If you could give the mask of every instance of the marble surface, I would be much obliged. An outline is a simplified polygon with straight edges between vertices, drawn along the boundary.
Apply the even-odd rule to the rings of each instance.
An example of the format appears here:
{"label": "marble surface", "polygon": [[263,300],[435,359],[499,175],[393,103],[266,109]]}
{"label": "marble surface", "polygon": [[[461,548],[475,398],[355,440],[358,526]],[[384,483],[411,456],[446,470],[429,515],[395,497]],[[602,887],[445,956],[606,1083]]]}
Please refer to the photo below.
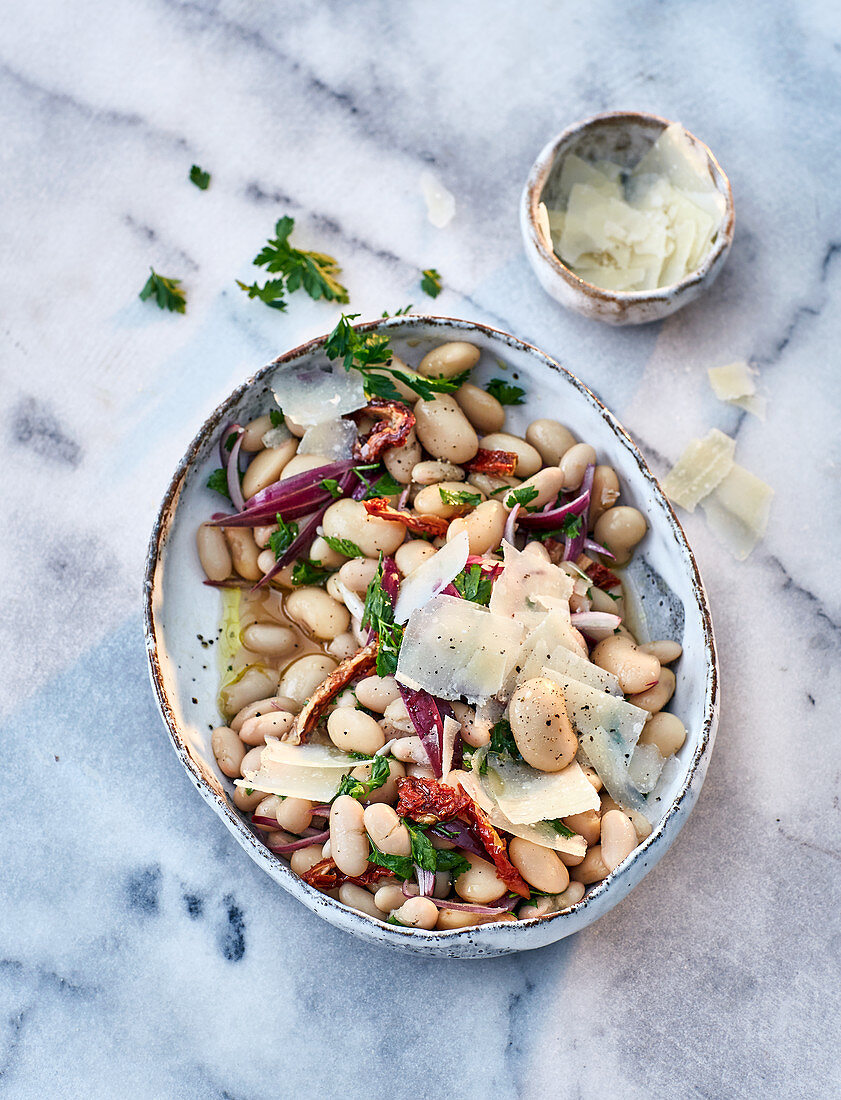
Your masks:
{"label": "marble surface", "polygon": [[[835,3],[619,4],[264,3],[244,0],[48,0],[7,13],[0,38],[2,359],[0,365],[3,485],[0,731],[10,777],[0,804],[0,1096],[136,1097],[482,1097],[832,1097],[841,1089],[837,1028],[841,962],[838,715],[841,592],[832,549],[839,532],[838,372],[841,197],[836,183],[841,109],[841,23]],[[281,213],[296,217],[296,239],[340,258],[355,310],[367,317],[422,299],[417,271],[434,264],[447,285],[433,311],[495,323],[556,355],[612,405],[661,474],[689,438],[714,425],[738,436],[738,458],[777,490],[769,537],[746,563],[735,563],[696,515],[684,518],[713,602],[724,684],[722,723],[705,790],[676,846],[624,904],[577,937],[530,955],[460,963],[404,957],[356,942],[300,908],[251,863],[190,786],[164,734],[147,680],[140,617],[141,574],[149,528],[170,473],[202,419],[236,382],[272,355],[333,326],[336,309],[296,296],[285,316],[246,300],[234,285]],[[729,263],[710,295],[658,326],[615,331],[561,311],[539,288],[520,249],[516,201],[533,156],[552,134],[589,112],[626,105],[676,117],[714,148],[734,186],[738,230]],[[770,411],[765,425],[715,401],[704,368],[739,357],[759,365]],[[166,315],[136,300],[149,266],[185,280],[188,315]],[[445,230],[428,223],[419,185],[429,169],[456,195],[456,217]],[[194,161],[214,173],[207,194],[186,182]]]}

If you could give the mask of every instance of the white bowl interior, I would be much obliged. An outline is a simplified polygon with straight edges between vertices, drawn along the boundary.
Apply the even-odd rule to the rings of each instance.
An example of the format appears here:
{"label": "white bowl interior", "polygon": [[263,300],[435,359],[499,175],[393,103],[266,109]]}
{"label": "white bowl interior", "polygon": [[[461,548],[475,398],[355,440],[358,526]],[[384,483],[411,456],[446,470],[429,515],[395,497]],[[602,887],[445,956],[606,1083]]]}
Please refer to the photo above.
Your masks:
{"label": "white bowl interior", "polygon": [[[673,638],[683,645],[684,655],[675,667],[677,685],[671,709],[683,719],[689,734],[679,756],[680,766],[656,808],[653,835],[574,909],[544,920],[487,926],[444,933],[410,932],[363,917],[307,886],[256,839],[227,799],[234,787],[216,768],[210,742],[211,730],[222,722],[215,703],[219,680],[216,649],[220,603],[219,591],[204,585],[195,547],[195,530],[219,505],[204,483],[218,463],[218,438],[223,423],[233,420],[246,421],[272,407],[268,367],[234,393],[201,429],[173,480],[152,539],[147,580],[147,638],[153,682],[174,746],[203,796],[216,808],[246,850],[285,888],[336,925],[378,941],[426,953],[467,957],[539,947],[578,930],[614,905],[666,851],[698,795],[715,732],[717,692],[714,645],[703,588],[678,522],[637,450],[613,418],[577,380],[533,348],[487,327],[443,319],[408,317],[385,322],[395,353],[414,365],[428,349],[448,339],[468,339],[483,348],[474,376],[481,384],[501,376],[525,388],[527,404],[509,409],[507,427],[520,434],[535,417],[553,417],[568,425],[579,438],[595,445],[599,462],[612,464],[620,478],[623,501],[644,511],[651,527],[629,570],[653,637]],[[309,345],[294,354],[304,361],[323,358],[320,348]]]}

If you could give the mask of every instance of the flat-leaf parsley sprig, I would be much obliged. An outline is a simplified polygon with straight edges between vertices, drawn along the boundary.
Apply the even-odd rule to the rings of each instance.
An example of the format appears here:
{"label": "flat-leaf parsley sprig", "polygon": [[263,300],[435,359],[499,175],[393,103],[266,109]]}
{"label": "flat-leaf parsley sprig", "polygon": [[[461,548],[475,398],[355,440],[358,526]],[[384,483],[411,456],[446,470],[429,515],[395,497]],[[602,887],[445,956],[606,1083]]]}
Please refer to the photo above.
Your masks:
{"label": "flat-leaf parsley sprig", "polygon": [[151,273],[139,296],[141,300],[145,301],[153,297],[159,308],[184,314],[186,310],[186,295],[180,288],[181,280],[160,275],[150,268]]}
{"label": "flat-leaf parsley sprig", "polygon": [[278,220],[275,226],[275,236],[269,239],[253,261],[255,266],[264,268],[270,274],[277,274],[278,278],[269,280],[261,287],[256,281],[250,285],[237,280],[239,287],[248,293],[249,298],[258,298],[272,308],[282,310],[286,307],[285,297],[302,287],[313,300],[323,299],[343,303],[349,302],[348,291],[338,280],[341,268],[334,257],[319,252],[297,249],[290,244],[289,239],[294,226],[294,219],[288,215]]}

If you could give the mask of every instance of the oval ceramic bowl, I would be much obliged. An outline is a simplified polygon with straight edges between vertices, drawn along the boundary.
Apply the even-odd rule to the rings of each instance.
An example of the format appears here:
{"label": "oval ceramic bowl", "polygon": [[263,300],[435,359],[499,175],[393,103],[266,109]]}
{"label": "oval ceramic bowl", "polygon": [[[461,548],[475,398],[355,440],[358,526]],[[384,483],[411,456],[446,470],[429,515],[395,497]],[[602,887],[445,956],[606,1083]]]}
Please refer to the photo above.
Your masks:
{"label": "oval ceramic bowl", "polygon": [[723,266],[732,242],[735,220],[732,193],[728,179],[708,147],[687,130],[691,142],[705,157],[712,177],[726,204],[722,227],[700,267],[675,285],[650,291],[620,292],[602,289],[580,278],[562,263],[539,225],[538,206],[542,200],[552,207],[559,183],[563,159],[571,153],[589,161],[609,160],[624,167],[635,165],[670,123],[667,119],[646,113],[614,111],[597,115],[571,126],[545,146],[532,167],[521,198],[520,213],[521,228],[527,257],[541,284],[550,296],[566,307],[593,319],[616,325],[639,324],[662,319],[698,297],[715,279]]}
{"label": "oval ceramic bowl", "polygon": [[[145,631],[151,677],[159,707],[176,752],[198,790],[253,859],[286,890],[332,924],[369,940],[425,955],[474,958],[542,947],[584,928],[621,901],[667,851],[695,803],[705,775],[717,725],[718,692],[715,648],[707,601],[697,567],[675,515],[640,454],[616,419],[581,382],[544,353],[505,333],[471,322],[409,315],[359,326],[364,331],[386,331],[396,353],[413,365],[434,345],[453,339],[473,341],[483,352],[475,374],[481,383],[503,372],[527,391],[527,404],[508,410],[511,429],[522,433],[531,419],[552,414],[596,447],[601,462],[611,463],[618,472],[624,500],[644,510],[651,528],[634,558],[629,575],[638,597],[635,616],[638,631],[647,618],[650,636],[680,639],[685,653],[676,667],[677,685],[672,708],[684,720],[689,736],[679,755],[679,766],[656,809],[653,833],[618,868],[574,907],[548,918],[440,932],[401,929],[360,914],[308,886],[255,837],[229,799],[234,787],[218,770],[211,750],[210,730],[220,722],[215,703],[219,680],[213,647],[206,640],[216,637],[220,610],[218,591],[204,585],[195,547],[195,530],[215,508],[205,484],[210,471],[218,464],[218,436],[225,422],[245,422],[273,405],[269,383],[275,364],[268,365],[231,394],[203,425],[174,474],[152,533],[145,578]],[[287,353],[275,363],[323,361],[323,337]]]}

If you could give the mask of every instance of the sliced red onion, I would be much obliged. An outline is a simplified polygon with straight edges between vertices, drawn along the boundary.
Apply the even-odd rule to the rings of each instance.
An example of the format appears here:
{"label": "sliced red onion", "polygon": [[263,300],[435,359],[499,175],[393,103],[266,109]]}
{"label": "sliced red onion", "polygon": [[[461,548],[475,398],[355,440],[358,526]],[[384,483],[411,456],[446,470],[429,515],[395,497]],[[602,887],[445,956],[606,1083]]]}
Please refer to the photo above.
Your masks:
{"label": "sliced red onion", "polygon": [[261,816],[252,816],[251,821],[255,826],[266,827],[276,830],[281,828],[276,818],[269,818]]}
{"label": "sliced red onion", "polygon": [[605,612],[591,611],[584,611],[571,614],[571,624],[588,637],[597,640],[601,640],[613,634],[622,621],[620,616]]}
{"label": "sliced red onion", "polygon": [[589,516],[590,500],[594,477],[595,465],[591,464],[586,467],[579,494],[586,500],[580,512],[581,521],[579,533],[571,538],[565,538],[564,555],[564,560],[575,561],[582,553],[589,525]]}
{"label": "sliced red onion", "polygon": [[313,845],[322,844],[328,840],[330,835],[329,830],[328,830],[308,836],[287,844],[277,846],[267,845],[268,848],[275,854],[284,856],[290,854],[299,849]]}
{"label": "sliced red onion", "polygon": [[[244,498],[242,493],[239,469],[239,457],[244,431],[240,425],[234,424],[231,429],[237,432],[237,437],[230,452],[227,457],[225,464],[228,491],[233,505],[238,512],[242,511],[245,505]],[[223,444],[223,449],[227,452],[227,447]]]}
{"label": "sliced red onion", "polygon": [[329,817],[331,807],[328,803],[314,807],[311,812],[313,816],[322,817]]}
{"label": "sliced red onion", "polygon": [[[293,541],[268,573],[253,587],[255,591],[268,582],[284,567],[294,561],[308,550],[315,538],[324,515],[332,500],[327,502],[302,525]],[[339,487],[345,492],[351,490],[356,482],[356,474],[350,470],[345,472],[339,483]]]}
{"label": "sliced red onion", "polygon": [[435,698],[425,691],[410,688],[402,684],[397,684],[416,732],[422,741],[435,776],[440,778],[442,774],[442,754],[443,720]]}
{"label": "sliced red onion", "polygon": [[349,470],[353,464],[349,459],[329,463],[276,482],[250,497],[247,503],[250,510],[264,505],[278,509],[284,498],[320,485],[324,479],[333,479]]}
{"label": "sliced red onion", "polygon": [[452,583],[450,583],[442,589],[439,594],[443,595],[447,595],[458,598],[462,598],[460,593],[455,587]]}
{"label": "sliced red onion", "polygon": [[382,564],[382,578],[381,582],[383,590],[389,598],[393,609],[397,598],[400,580],[399,572],[393,558],[384,556]]}
{"label": "sliced red onion", "polygon": [[615,560],[615,556],[605,547],[590,538],[585,538],[583,546],[584,550],[597,553],[613,560]]}
{"label": "sliced red onion", "polygon": [[422,868],[417,864],[414,864],[415,873],[417,881],[420,896],[430,896],[434,890],[435,884],[435,876],[433,872]]}
{"label": "sliced red onion", "polygon": [[517,523],[517,516],[521,509],[521,505],[517,502],[509,513],[504,528],[504,539],[513,546],[515,538],[515,534]]}
{"label": "sliced red onion", "polygon": [[407,484],[401,493],[397,505],[398,510],[405,510],[408,500],[411,484]]}
{"label": "sliced red onion", "polygon": [[340,462],[326,465],[275,483],[251,497],[242,511],[235,517],[219,514],[213,516],[212,522],[229,526],[254,526],[274,523],[278,512],[288,521],[305,515],[324,504],[333,502],[333,495],[321,485],[324,479],[340,477],[350,472],[350,462]]}
{"label": "sliced red onion", "polygon": [[[428,895],[421,895],[429,898],[435,906],[441,909],[450,909],[458,911],[475,913],[485,915],[500,915],[510,912],[521,898],[510,899],[502,906],[493,907],[453,901],[446,899],[438,899]],[[414,887],[404,881],[402,885],[402,891],[405,897],[410,898],[418,895],[414,893]]]}
{"label": "sliced red onion", "polygon": [[487,858],[487,852],[476,840],[468,829],[467,825],[458,820],[451,820],[440,826],[433,826],[429,831],[440,837],[451,840],[458,848],[483,858]]}
{"label": "sliced red onion", "polygon": [[519,522],[523,528],[550,531],[560,528],[563,519],[569,515],[580,515],[586,510],[589,500],[589,492],[582,492],[572,500],[548,511],[532,513],[526,513]]}
{"label": "sliced red onion", "polygon": [[226,468],[230,452],[228,450],[226,444],[231,432],[239,426],[229,421],[224,427],[219,438],[218,449],[221,468]]}

